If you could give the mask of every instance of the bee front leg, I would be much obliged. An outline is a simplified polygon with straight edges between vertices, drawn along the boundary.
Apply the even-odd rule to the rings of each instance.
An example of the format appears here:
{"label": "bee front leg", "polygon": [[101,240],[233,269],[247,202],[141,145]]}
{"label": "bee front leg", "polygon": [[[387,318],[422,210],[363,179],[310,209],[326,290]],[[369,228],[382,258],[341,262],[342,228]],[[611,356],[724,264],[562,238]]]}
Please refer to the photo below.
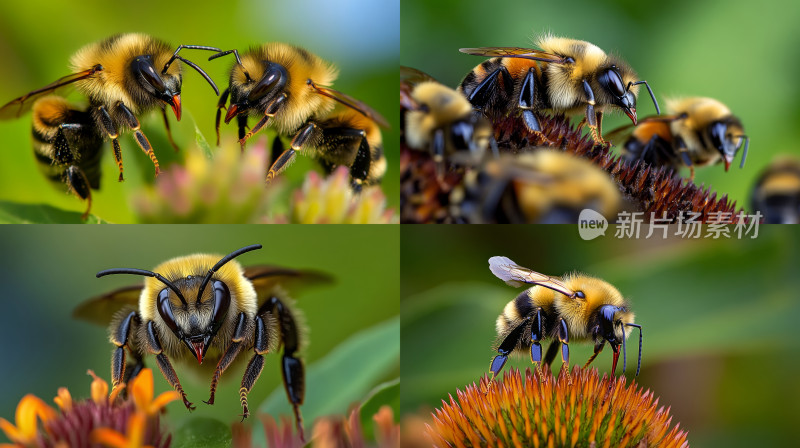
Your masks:
{"label": "bee front leg", "polygon": [[125,121],[125,124],[133,130],[135,138],[142,151],[149,156],[155,167],[155,176],[160,175],[160,170],[159,163],[147,138],[140,130],[140,123],[130,109],[121,102],[117,103],[117,109]]}
{"label": "bee front leg", "polygon": [[[166,109],[162,109],[161,111],[167,134],[168,140],[171,145],[174,149],[176,153],[179,152],[179,148],[174,141],[171,130],[167,114]],[[216,144],[219,145],[219,143]],[[218,131],[217,134],[218,136]]]}
{"label": "bee front leg", "polygon": [[594,353],[584,365],[583,368],[586,369],[594,360],[603,349],[605,344],[605,340],[602,340],[602,341],[594,345]]}
{"label": "bee front leg", "polygon": [[597,115],[595,111],[595,98],[592,89],[586,80],[583,80],[583,87],[587,98],[586,101],[587,105],[586,107],[585,120],[589,127],[593,139],[600,144],[606,144],[602,137],[598,132],[598,128]]}
{"label": "bee front leg", "polygon": [[283,93],[266,106],[263,118],[246,134],[239,141],[243,149],[244,148],[245,142],[264,127],[271,118],[285,105],[288,98],[287,93]]}
{"label": "bee front leg", "polygon": [[558,339],[561,344],[562,352],[562,369],[569,378],[569,336],[567,327],[566,322],[563,318],[559,318],[558,326],[557,331],[557,335]]}
{"label": "bee front leg", "polygon": [[[220,96],[217,104],[217,108],[215,120],[216,141],[218,147],[220,143],[220,132],[219,132],[221,117],[221,112],[226,106],[229,94],[229,89],[225,89]],[[243,133],[239,136],[240,140],[244,135]],[[165,116],[166,118],[166,113],[164,109]]]}
{"label": "bee front leg", "polygon": [[[126,367],[126,348],[130,349],[129,344],[131,340],[130,336],[132,331],[138,324],[140,320],[137,311],[130,311],[129,313],[122,316],[122,318],[112,324],[111,331],[111,341],[116,347],[113,353],[111,367],[112,388],[116,388],[125,379]],[[141,363],[140,357],[138,362]]]}
{"label": "bee front leg", "polygon": [[168,358],[164,353],[157,335],[156,336],[153,320],[146,323],[145,339],[147,346],[147,350],[152,354],[156,355],[156,359],[158,366],[166,380],[175,390],[179,392],[182,398],[183,402],[187,409],[194,410],[195,408],[192,403],[188,401],[187,397],[173,368]]}
{"label": "bee front leg", "polygon": [[217,385],[222,373],[227,369],[241,351],[242,346],[242,342],[245,338],[248,328],[246,315],[240,312],[231,342],[223,355],[217,365],[211,382],[210,397],[205,403],[210,405],[214,404],[215,393]]}

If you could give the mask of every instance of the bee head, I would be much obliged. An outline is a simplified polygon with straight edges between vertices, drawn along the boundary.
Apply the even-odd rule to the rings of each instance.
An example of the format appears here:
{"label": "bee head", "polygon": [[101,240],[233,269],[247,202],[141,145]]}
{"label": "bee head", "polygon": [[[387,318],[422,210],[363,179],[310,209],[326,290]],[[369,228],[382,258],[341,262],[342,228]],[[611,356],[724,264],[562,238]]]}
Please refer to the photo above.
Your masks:
{"label": "bee head", "polygon": [[626,306],[603,305],[598,309],[599,319],[598,329],[595,338],[599,337],[603,340],[609,343],[614,353],[612,372],[615,371],[619,354],[620,345],[622,346],[623,360],[623,374],[627,364],[626,341],[628,334],[631,330],[624,327],[634,327],[638,328],[640,332],[639,349],[639,355],[636,374],[638,376],[641,364],[641,346],[642,342],[641,331],[641,326],[633,323],[633,314]]}
{"label": "bee head", "polygon": [[749,138],[744,134],[740,121],[733,116],[729,116],[724,119],[712,122],[708,128],[708,137],[713,148],[715,148],[721,154],[725,167],[727,172],[739,148],[744,146],[744,150],[742,158],[741,167],[743,167],[746,157],[749,144]]}
{"label": "bee head", "polygon": [[601,70],[598,76],[597,80],[605,93],[611,97],[611,103],[621,108],[626,115],[631,119],[634,124],[637,124],[636,107],[636,93],[630,90],[632,83],[625,84],[617,66],[613,65],[609,67]]}
{"label": "bee head", "polygon": [[135,79],[141,87],[151,95],[172,108],[178,121],[181,117],[181,100],[180,96],[181,90],[182,80],[180,71],[177,65],[171,70],[168,71],[166,66],[163,71],[158,71],[154,65],[152,55],[139,55],[131,61],[131,70]]}
{"label": "bee head", "polygon": [[289,79],[289,75],[285,67],[280,64],[268,61],[262,61],[263,72],[260,77],[253,76],[239,63],[235,64],[231,77],[231,85],[236,87],[231,89],[231,104],[224,119],[226,124],[237,115],[250,112],[251,110],[271,112],[268,108],[285,89]]}
{"label": "bee head", "polygon": [[158,292],[156,299],[156,308],[159,316],[174,335],[185,344],[196,359],[201,364],[215,336],[225,321],[231,302],[231,293],[226,283],[212,277],[222,266],[239,255],[263,247],[257,244],[241,248],[223,257],[203,275],[192,275],[174,280],[169,280],[160,274],[151,271],[135,269],[112,269],[99,272],[97,277],[113,274],[130,274],[154,277],[166,286]]}

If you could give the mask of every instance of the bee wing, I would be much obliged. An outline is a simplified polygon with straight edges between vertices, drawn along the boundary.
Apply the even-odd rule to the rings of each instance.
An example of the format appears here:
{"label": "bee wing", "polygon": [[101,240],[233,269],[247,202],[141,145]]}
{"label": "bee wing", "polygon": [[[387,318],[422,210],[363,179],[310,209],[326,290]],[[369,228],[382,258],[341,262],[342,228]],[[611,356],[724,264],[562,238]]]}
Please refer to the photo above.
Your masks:
{"label": "bee wing", "polygon": [[143,285],[137,285],[118,289],[109,293],[87,300],[74,309],[72,317],[105,326],[109,324],[114,314],[121,309],[128,307],[138,308],[139,298]]}
{"label": "bee wing", "polygon": [[405,66],[400,66],[400,77],[401,83],[406,83],[414,85],[426,81],[430,81],[439,82],[430,75],[417,69],[411,67]]}
{"label": "bee wing", "polygon": [[308,270],[298,270],[276,266],[260,265],[255,266],[249,266],[244,269],[244,274],[253,284],[258,296],[260,305],[268,297],[264,296],[276,285],[280,285],[288,289],[295,290],[301,289],[306,286],[313,286],[333,283],[333,279],[330,275],[318,271]]}
{"label": "bee wing", "polygon": [[388,121],[377,112],[364,103],[341,92],[328,88],[318,86],[312,82],[308,82],[313,90],[320,94],[333,99],[359,112],[372,120],[380,126],[385,128],[389,128]]}
{"label": "bee wing", "polygon": [[6,120],[18,118],[22,113],[27,112],[35,101],[37,99],[45,94],[51,93],[57,89],[89,77],[102,70],[102,66],[97,65],[91,69],[65,76],[52,83],[28,93],[9,102],[0,109],[0,119]]}
{"label": "bee wing", "polygon": [[458,51],[467,54],[490,57],[507,57],[520,58],[540,61],[554,63],[566,63],[568,60],[557,55],[534,49],[517,47],[481,47],[477,48],[462,48]]}
{"label": "bee wing", "polygon": [[517,265],[513,261],[506,257],[495,256],[489,259],[490,270],[494,275],[502,280],[507,284],[517,287],[527,284],[532,284],[545,287],[561,293],[569,297],[574,297],[575,292],[570,289],[556,277],[548,276]]}

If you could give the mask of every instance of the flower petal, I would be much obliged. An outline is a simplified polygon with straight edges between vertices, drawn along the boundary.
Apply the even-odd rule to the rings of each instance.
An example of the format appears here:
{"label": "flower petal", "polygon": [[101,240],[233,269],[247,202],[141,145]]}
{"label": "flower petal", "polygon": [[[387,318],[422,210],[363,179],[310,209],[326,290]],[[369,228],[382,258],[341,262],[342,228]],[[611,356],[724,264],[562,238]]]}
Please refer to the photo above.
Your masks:
{"label": "flower petal", "polygon": [[136,377],[129,382],[129,391],[132,396],[137,409],[141,410],[146,412],[150,406],[153,398],[153,377],[151,369],[142,369]]}
{"label": "flower petal", "polygon": [[148,412],[149,415],[153,415],[158,413],[161,409],[169,403],[176,400],[182,398],[179,392],[173,390],[161,394],[153,400],[149,407]]}
{"label": "flower petal", "polygon": [[100,405],[108,403],[108,392],[109,390],[107,382],[95,375],[95,374],[91,369],[86,372],[94,378],[91,385],[91,393],[92,399],[95,403]]}

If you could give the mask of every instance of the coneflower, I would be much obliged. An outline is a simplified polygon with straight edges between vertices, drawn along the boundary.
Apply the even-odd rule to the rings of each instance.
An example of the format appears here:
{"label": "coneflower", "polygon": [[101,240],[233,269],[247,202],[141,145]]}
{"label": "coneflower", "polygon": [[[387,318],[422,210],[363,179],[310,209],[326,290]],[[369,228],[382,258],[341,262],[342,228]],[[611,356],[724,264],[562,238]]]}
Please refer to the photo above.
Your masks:
{"label": "coneflower", "polygon": [[498,447],[502,446],[533,447],[688,447],[687,432],[679,430],[679,425],[672,426],[669,410],[660,405],[653,392],[642,390],[636,383],[626,384],[625,377],[600,377],[596,369],[582,369],[576,366],[569,375],[561,374],[556,378],[547,373],[541,375],[528,369],[524,376],[517,370],[506,371],[502,381],[489,382],[485,375],[478,385],[468,385],[464,391],[456,391],[457,400],[452,397],[433,413],[433,423],[427,427],[427,433],[436,447]]}

